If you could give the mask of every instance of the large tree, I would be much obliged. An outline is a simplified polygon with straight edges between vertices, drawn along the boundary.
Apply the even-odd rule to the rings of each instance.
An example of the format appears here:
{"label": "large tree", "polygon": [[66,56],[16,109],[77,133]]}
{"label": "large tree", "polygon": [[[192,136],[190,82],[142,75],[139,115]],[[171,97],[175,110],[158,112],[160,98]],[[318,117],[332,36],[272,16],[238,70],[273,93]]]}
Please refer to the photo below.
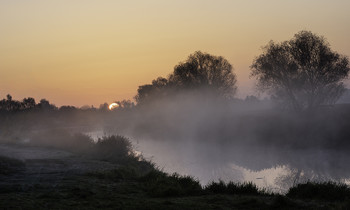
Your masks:
{"label": "large tree", "polygon": [[205,91],[213,93],[218,96],[226,98],[232,98],[237,90],[236,81],[236,76],[233,72],[232,65],[224,58],[220,56],[215,56],[198,51],[189,56],[187,60],[176,65],[172,74],[170,74],[168,78],[164,78],[160,77],[152,81],[152,84],[147,84],[139,87],[138,92],[135,98],[138,104],[143,103],[154,97],[158,98],[163,97],[168,97],[175,93],[183,91]]}
{"label": "large tree", "polygon": [[232,66],[226,59],[221,56],[215,56],[198,51],[193,54],[191,54],[185,62],[182,62],[175,66],[174,71],[169,77],[169,83],[174,85],[183,89],[191,89],[202,88],[214,91],[221,96],[228,98],[233,97],[237,89],[236,82],[236,76],[233,72]]}
{"label": "large tree", "polygon": [[346,79],[349,73],[349,61],[347,57],[339,54],[331,49],[329,43],[321,36],[316,35],[309,31],[301,31],[294,36],[291,40],[280,43],[275,43],[272,41],[264,48],[264,52],[254,60],[251,67],[252,71],[251,75],[257,78],[258,84],[258,88],[263,91],[267,91],[271,93],[273,97],[281,102],[288,107],[296,110],[311,109],[320,105],[331,104],[335,103],[345,90],[343,80]]}

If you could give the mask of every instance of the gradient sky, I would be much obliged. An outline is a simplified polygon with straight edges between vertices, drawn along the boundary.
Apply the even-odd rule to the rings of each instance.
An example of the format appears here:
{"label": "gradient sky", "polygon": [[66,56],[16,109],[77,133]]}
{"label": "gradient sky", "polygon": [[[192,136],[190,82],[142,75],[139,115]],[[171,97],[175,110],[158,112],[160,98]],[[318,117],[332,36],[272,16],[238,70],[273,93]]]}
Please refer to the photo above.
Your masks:
{"label": "gradient sky", "polygon": [[350,0],[263,0],[141,0],[120,1],[114,0],[0,0],[0,99],[10,93],[17,101],[29,96],[38,100],[45,98],[58,106],[65,105],[72,105],[76,106],[89,105],[99,106],[101,103],[133,98],[139,85],[149,83],[159,76],[165,77],[172,72],[174,66],[196,50],[223,56],[231,62],[238,77],[239,97],[254,93],[254,80],[249,78],[250,71],[249,67],[255,57],[261,53],[261,48],[271,40],[279,42],[289,39],[300,30],[308,30],[326,37],[333,49],[342,54],[350,56]]}

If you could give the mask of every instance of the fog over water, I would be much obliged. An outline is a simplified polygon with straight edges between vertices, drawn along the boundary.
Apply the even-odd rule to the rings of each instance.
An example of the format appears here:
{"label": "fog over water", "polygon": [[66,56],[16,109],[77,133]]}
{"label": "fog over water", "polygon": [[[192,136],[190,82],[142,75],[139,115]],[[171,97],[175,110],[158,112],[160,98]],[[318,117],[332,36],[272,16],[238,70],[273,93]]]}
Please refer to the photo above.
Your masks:
{"label": "fog over water", "polygon": [[300,113],[293,112],[277,108],[267,100],[263,101],[251,100],[245,101],[239,100],[225,101],[218,98],[190,93],[186,94],[180,94],[171,99],[157,100],[153,103],[140,107],[132,112],[116,114],[105,121],[104,129],[91,134],[95,137],[115,133],[129,137],[133,142],[136,150],[140,152],[144,157],[155,162],[159,167],[168,172],[176,172],[197,177],[203,185],[211,181],[252,181],[261,187],[265,187],[274,191],[283,192],[295,184],[308,181],[339,181],[343,182],[350,177],[350,170],[347,164],[350,160],[349,149],[349,135],[346,116],[350,109],[347,105],[338,105]]}
{"label": "fog over water", "polygon": [[234,99],[228,100],[200,92],[185,92],[172,97],[155,99],[150,103],[125,109],[119,108],[112,111],[95,110],[37,111],[9,114],[3,114],[4,118],[1,124],[0,135],[2,142],[18,143],[23,145],[30,144],[40,146],[58,146],[59,148],[80,147],[79,143],[69,142],[70,137],[65,133],[85,133],[95,140],[104,136],[117,134],[128,137],[134,145],[134,150],[148,160],[153,161],[161,169],[167,172],[188,175],[198,178],[203,185],[216,180],[243,182],[250,181],[277,192],[284,192],[290,187],[296,184],[308,181],[335,181],[346,182],[350,177],[350,168],[348,164],[350,160],[350,132],[349,128],[350,104],[341,104],[300,112],[295,112],[277,107],[269,100],[258,100],[254,98],[243,100]]}

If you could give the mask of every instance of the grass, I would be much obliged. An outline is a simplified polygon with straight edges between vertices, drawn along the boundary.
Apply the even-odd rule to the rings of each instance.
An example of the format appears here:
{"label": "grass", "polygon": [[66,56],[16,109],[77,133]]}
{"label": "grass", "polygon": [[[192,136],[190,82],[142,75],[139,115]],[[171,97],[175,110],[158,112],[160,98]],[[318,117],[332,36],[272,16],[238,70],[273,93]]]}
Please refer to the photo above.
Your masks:
{"label": "grass", "polygon": [[[82,174],[67,175],[55,186],[46,185],[40,182],[28,188],[22,187],[27,183],[0,183],[0,199],[0,209],[346,209],[350,207],[350,194],[349,187],[345,185],[331,182],[325,183],[310,183],[300,184],[290,189],[286,195],[278,195],[259,188],[252,183],[238,183],[230,182],[226,183],[222,181],[212,182],[205,186],[201,186],[198,180],[193,177],[166,173],[159,169],[151,162],[133,153],[132,145],[127,138],[120,136],[109,136],[101,138],[96,143],[92,143],[88,137],[83,135],[74,135],[70,137],[71,145],[77,145],[77,142],[84,142],[84,149],[70,148],[70,150],[89,158],[116,163],[116,168],[106,171],[99,171]],[[0,175],[9,176],[24,170],[25,164],[18,160],[0,156]],[[54,145],[62,148],[63,143]]]}
{"label": "grass", "polygon": [[233,194],[248,195],[271,195],[271,193],[269,193],[264,189],[259,189],[256,185],[251,182],[243,183],[236,183],[232,182],[224,183],[224,182],[220,180],[219,182],[212,182],[206,186],[205,186],[204,190],[208,192],[216,194],[217,193],[228,194],[235,195]]}
{"label": "grass", "polygon": [[188,176],[182,176],[175,173],[170,175],[158,170],[154,170],[138,179],[143,183],[145,191],[151,196],[156,197],[164,197],[187,196],[191,196],[198,195],[202,194],[202,188],[198,180],[196,180],[192,177]]}

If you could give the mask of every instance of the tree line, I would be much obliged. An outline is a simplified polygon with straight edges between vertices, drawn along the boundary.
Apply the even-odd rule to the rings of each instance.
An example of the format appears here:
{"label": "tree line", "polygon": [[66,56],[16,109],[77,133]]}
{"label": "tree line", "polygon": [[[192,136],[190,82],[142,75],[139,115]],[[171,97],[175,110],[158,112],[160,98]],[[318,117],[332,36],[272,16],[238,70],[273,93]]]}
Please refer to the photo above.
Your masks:
{"label": "tree line", "polygon": [[55,110],[58,108],[54,105],[52,103],[51,105],[49,101],[45,99],[41,99],[39,103],[36,103],[34,98],[29,97],[25,98],[21,101],[13,100],[11,95],[9,93],[4,99],[0,100],[0,111],[4,112],[28,111],[26,110]]}
{"label": "tree line", "polygon": [[[263,48],[263,53],[255,58],[251,66],[251,76],[257,80],[257,86],[259,91],[268,93],[274,101],[285,108],[297,111],[312,109],[319,106],[324,105],[334,104],[346,90],[343,82],[348,76],[350,70],[348,57],[339,54],[331,49],[329,44],[324,37],[315,34],[309,31],[299,31],[292,39],[279,43],[271,41]],[[231,64],[224,58],[220,56],[215,56],[198,51],[189,56],[187,60],[178,64],[174,69],[173,73],[166,78],[159,77],[150,84],[139,86],[135,99],[138,104],[146,103],[154,98],[151,96],[162,97],[167,97],[175,92],[200,89],[214,93],[214,95],[225,98],[233,98],[237,89],[237,80]]]}
{"label": "tree line", "polygon": [[[67,112],[79,110],[86,111],[105,111],[109,110],[108,108],[109,104],[105,103],[100,105],[98,109],[92,106],[85,105],[79,108],[78,108],[74,106],[65,106],[57,107],[56,105],[52,104],[47,100],[45,99],[41,99],[37,104],[35,100],[35,99],[31,97],[25,98],[24,99],[20,101],[18,100],[14,100],[10,94],[7,94],[6,98],[0,100],[0,112],[15,112],[36,111],[34,110],[41,111],[58,111]],[[133,101],[127,100],[123,100],[121,101],[117,101],[115,102],[119,104],[119,109],[131,109],[136,106],[135,105]]]}
{"label": "tree line", "polygon": [[[271,41],[263,48],[263,53],[255,58],[251,66],[251,76],[257,80],[257,86],[259,91],[269,94],[273,100],[283,107],[293,110],[298,111],[313,109],[322,105],[328,105],[333,104],[341,97],[345,90],[344,81],[348,76],[350,70],[348,57],[342,55],[331,49],[330,45],[325,38],[309,31],[299,31],[292,39],[279,43]],[[233,99],[236,93],[237,87],[237,77],[233,70],[232,65],[223,57],[197,51],[189,56],[186,61],[182,62],[175,66],[173,71],[167,78],[159,77],[153,80],[151,84],[147,84],[139,86],[135,100],[138,105],[148,104],[157,99],[167,98],[179,93],[191,91],[224,99]],[[37,105],[32,97],[26,98],[21,101],[12,100],[12,97],[8,94],[7,99],[0,100],[0,110],[5,111],[27,110],[36,109],[57,110],[58,108],[43,98]],[[121,108],[132,108],[136,105],[133,102],[124,100],[118,103]],[[99,110],[108,110],[108,103],[100,105]],[[76,108],[71,106],[64,106],[59,109],[65,110],[71,110]],[[92,107],[83,107],[80,109],[96,109]]]}

